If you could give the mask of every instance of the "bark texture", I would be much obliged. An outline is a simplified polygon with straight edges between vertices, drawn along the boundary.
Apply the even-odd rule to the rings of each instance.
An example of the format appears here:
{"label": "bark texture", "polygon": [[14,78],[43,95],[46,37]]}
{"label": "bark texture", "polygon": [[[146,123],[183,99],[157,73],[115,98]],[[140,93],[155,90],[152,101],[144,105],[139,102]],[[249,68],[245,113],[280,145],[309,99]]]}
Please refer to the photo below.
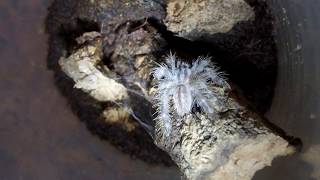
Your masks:
{"label": "bark texture", "polygon": [[[209,116],[200,112],[191,113],[183,117],[173,116],[173,129],[169,137],[164,136],[160,133],[156,132],[152,135],[157,145],[169,154],[179,167],[187,179],[251,179],[256,171],[270,164],[275,157],[291,154],[295,151],[294,147],[291,145],[275,131],[269,128],[262,118],[244,106],[239,105],[237,97],[223,87],[216,87],[216,92],[221,98],[228,100],[223,104],[214,104],[215,109],[219,109],[219,113],[214,116]],[[79,49],[69,56],[60,58],[59,62],[64,72],[75,81],[75,88],[79,88],[87,92],[97,100],[102,101],[122,101],[124,96],[130,103],[130,98],[134,99],[140,96],[146,96],[138,102],[140,103],[147,102],[154,90],[151,86],[140,91],[142,93],[129,95],[130,89],[125,88],[122,84],[117,82],[111,78],[110,70],[105,66],[101,64],[102,54],[101,56],[102,48],[100,36],[98,36],[88,44]],[[133,110],[138,106],[132,103],[124,104],[122,111],[132,114],[136,117],[137,114],[144,114],[148,109]],[[151,117],[145,116],[140,116],[135,119],[147,130],[153,129],[144,120]],[[144,64],[152,58],[151,55],[141,59],[140,55],[132,60]],[[151,66],[146,66],[142,77],[150,73]],[[132,78],[134,79],[140,77],[138,72]],[[149,49],[137,45],[136,48]],[[140,52],[135,49],[130,53]],[[98,33],[92,32],[91,36]],[[110,112],[104,115],[110,116]],[[89,35],[85,34],[82,39]],[[134,55],[129,53],[130,57]],[[143,92],[148,92],[144,95]]]}
{"label": "bark texture", "polygon": [[226,33],[231,30],[236,23],[243,21],[254,20],[254,13],[252,8],[243,0],[230,0],[226,1],[216,0],[168,0],[167,11],[166,24],[169,30],[173,32],[178,33],[178,35],[191,40],[195,40],[201,37],[211,35],[218,33]]}
{"label": "bark texture", "polygon": [[173,133],[167,138],[163,136],[156,136],[156,141],[158,146],[168,152],[172,158],[178,165],[183,172],[187,179],[237,179],[241,180],[246,179],[251,179],[256,171],[266,166],[270,166],[273,159],[277,157],[292,154],[295,150],[294,146],[290,145],[287,141],[264,124],[262,119],[251,111],[237,103],[233,97],[230,97],[224,106],[225,110],[214,117],[199,113],[190,114],[182,118],[176,117],[173,120]]}

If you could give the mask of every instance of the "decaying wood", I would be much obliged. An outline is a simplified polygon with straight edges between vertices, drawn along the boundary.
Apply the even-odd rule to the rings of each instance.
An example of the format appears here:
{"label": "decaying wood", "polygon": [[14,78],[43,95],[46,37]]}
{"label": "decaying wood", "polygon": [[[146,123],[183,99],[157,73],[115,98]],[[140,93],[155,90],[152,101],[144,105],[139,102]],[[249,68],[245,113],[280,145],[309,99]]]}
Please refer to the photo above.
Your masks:
{"label": "decaying wood", "polygon": [[197,1],[193,0],[168,0],[167,10],[166,25],[170,31],[177,33],[181,36],[188,39],[195,40],[200,38],[204,36],[212,35],[218,33],[226,33],[231,30],[234,25],[239,22],[243,21],[254,20],[254,13],[252,9],[245,1],[241,0],[230,0],[226,1],[214,0],[201,0]]}
{"label": "decaying wood", "polygon": [[[114,80],[104,75],[96,66],[101,62],[102,51],[101,47],[97,49],[98,45],[94,44],[92,45],[88,45],[84,47],[79,51],[73,54],[68,58],[72,60],[65,59],[62,57],[59,62],[62,69],[69,77],[73,79],[75,83],[74,87],[77,88],[82,89],[83,91],[88,93],[98,101],[114,101],[123,99],[128,98],[128,95],[126,89],[123,85],[118,83]],[[93,33],[91,34],[84,34],[83,37],[78,39],[78,43],[85,43],[87,38],[92,39],[96,38],[100,35],[97,33]],[[101,40],[95,42],[101,44]]]}
{"label": "decaying wood", "polygon": [[[276,157],[290,154],[294,152],[294,147],[290,145],[286,140],[263,123],[264,120],[256,114],[240,104],[235,96],[230,92],[218,88],[216,92],[220,96],[224,96],[228,100],[223,104],[213,106],[220,106],[221,111],[215,116],[211,117],[199,112],[191,113],[184,116],[182,120],[177,116],[173,117],[173,130],[168,138],[155,133],[154,138],[157,145],[168,153],[180,168],[187,179],[251,179],[256,171],[270,164],[272,160]],[[79,88],[87,92],[100,101],[116,100],[123,97],[129,98],[144,96],[143,90],[140,90],[141,94],[132,94],[128,97],[130,90],[120,83],[112,79],[112,74],[108,68],[101,63],[102,56],[101,52],[102,48],[101,39],[98,35],[97,37],[85,42],[80,48],[67,57],[60,58],[60,65],[64,72],[75,81],[75,88]],[[136,40],[136,35],[135,38],[124,41],[121,45],[122,49],[128,43],[129,45],[133,39],[137,45],[132,51],[125,53],[126,58],[130,58],[133,65],[134,63],[145,64],[137,72],[131,75],[133,80],[139,82],[145,78],[145,81],[151,80],[150,76],[146,76],[150,71],[151,66],[147,63],[154,57],[150,54],[146,55],[139,50],[148,49],[151,53],[154,46],[150,45],[156,42],[147,43],[142,48]],[[139,101],[148,101],[154,90],[151,86],[145,86],[139,85],[138,87],[143,87],[146,94],[144,99]],[[140,32],[140,35],[146,33],[141,37],[146,37],[147,32]],[[92,84],[95,89],[87,88]],[[118,61],[119,66],[125,62]],[[119,54],[113,56],[122,56],[119,50]],[[95,34],[98,32],[94,32],[90,34]],[[145,73],[137,73],[142,71]],[[110,91],[114,93],[106,93]]]}
{"label": "decaying wood", "polygon": [[173,119],[174,129],[172,134],[169,138],[161,137],[156,138],[157,145],[167,151],[182,170],[187,179],[237,179],[241,180],[246,179],[251,179],[256,171],[266,166],[270,166],[272,161],[275,157],[288,155],[294,152],[294,148],[284,139],[263,124],[263,120],[258,116],[246,108],[237,103],[233,97],[230,97],[224,106],[225,111],[214,117],[207,116],[200,113],[186,115],[182,120],[177,117]]}

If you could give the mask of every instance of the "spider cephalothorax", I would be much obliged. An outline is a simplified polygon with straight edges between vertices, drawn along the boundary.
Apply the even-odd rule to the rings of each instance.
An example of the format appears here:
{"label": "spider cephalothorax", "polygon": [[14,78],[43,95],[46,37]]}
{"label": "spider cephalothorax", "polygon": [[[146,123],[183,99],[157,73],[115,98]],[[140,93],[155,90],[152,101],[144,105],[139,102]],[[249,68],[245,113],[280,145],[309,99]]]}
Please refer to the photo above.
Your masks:
{"label": "spider cephalothorax", "polygon": [[157,131],[161,131],[163,135],[169,135],[171,131],[172,125],[170,115],[174,113],[181,117],[191,112],[193,107],[199,107],[202,112],[210,114],[215,112],[213,105],[219,101],[219,99],[215,94],[211,87],[214,84],[221,86],[228,85],[220,72],[218,72],[218,68],[212,64],[209,57],[198,57],[192,64],[188,64],[177,59],[175,55],[170,54],[166,59],[166,62],[153,69],[153,74],[155,81],[156,94],[155,95],[156,105],[158,113],[157,122]]}

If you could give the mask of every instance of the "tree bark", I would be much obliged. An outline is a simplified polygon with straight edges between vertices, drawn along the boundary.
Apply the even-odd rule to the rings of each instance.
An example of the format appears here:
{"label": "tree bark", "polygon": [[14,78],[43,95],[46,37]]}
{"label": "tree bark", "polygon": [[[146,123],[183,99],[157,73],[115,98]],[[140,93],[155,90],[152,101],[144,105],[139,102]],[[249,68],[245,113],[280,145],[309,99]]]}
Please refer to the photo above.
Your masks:
{"label": "tree bark", "polygon": [[156,141],[158,146],[168,152],[172,158],[180,168],[187,179],[237,179],[241,180],[246,179],[251,179],[256,171],[266,166],[270,166],[273,159],[277,157],[292,154],[296,149],[288,143],[288,141],[283,138],[264,124],[262,118],[258,116],[248,109],[242,106],[231,96],[226,104],[227,108],[225,112],[221,113],[215,117],[211,117],[198,113],[194,114],[190,114],[182,118],[176,117],[172,120],[174,125],[173,132],[168,138],[159,136],[156,136]]}
{"label": "tree bark", "polygon": [[[295,150],[294,146],[290,145],[285,136],[271,126],[260,116],[248,108],[233,91],[226,91],[224,87],[215,87],[217,95],[226,99],[225,104],[213,104],[220,112],[214,116],[209,116],[196,111],[181,117],[173,116],[173,129],[169,137],[162,136],[153,130],[152,117],[149,109],[141,108],[142,104],[153,106],[150,98],[154,92],[150,76],[153,66],[149,64],[156,59],[152,52],[159,48],[161,38],[149,38],[155,36],[144,30],[137,30],[136,34],[121,39],[111,59],[120,70],[133,71],[128,79],[122,83],[117,81],[110,69],[102,63],[103,54],[102,37],[98,32],[86,33],[77,39],[80,48],[76,49],[68,56],[60,58],[59,63],[62,69],[75,83],[75,87],[83,90],[99,101],[110,101],[123,104],[122,108],[135,117],[138,121],[152,136],[157,146],[167,152],[178,166],[187,179],[251,179],[256,171],[271,164],[272,160],[277,157],[292,154]],[[139,88],[132,94],[132,86]]]}

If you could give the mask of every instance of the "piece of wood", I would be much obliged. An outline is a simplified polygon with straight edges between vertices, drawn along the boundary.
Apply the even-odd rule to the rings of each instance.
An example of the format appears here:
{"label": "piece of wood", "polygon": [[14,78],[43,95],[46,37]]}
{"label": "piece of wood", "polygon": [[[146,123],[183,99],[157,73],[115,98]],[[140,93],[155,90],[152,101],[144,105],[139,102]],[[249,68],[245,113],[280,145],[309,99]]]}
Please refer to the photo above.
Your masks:
{"label": "piece of wood", "polygon": [[[228,91],[226,87],[214,87],[218,97],[226,99],[226,102],[222,104],[214,104],[215,109],[220,109],[218,114],[214,116],[209,116],[200,112],[192,112],[182,117],[176,116],[172,116],[173,124],[173,129],[169,137],[164,137],[157,133],[149,129],[151,125],[144,120],[150,116],[141,117],[137,117],[138,122],[145,127],[146,130],[150,132],[157,146],[167,152],[178,166],[187,179],[251,179],[256,171],[266,166],[270,165],[272,160],[277,157],[292,154],[295,150],[294,146],[290,145],[286,139],[284,134],[278,133],[277,129],[273,129],[264,119],[244,105],[240,104],[241,100],[232,92]],[[114,48],[118,49],[111,59],[117,67],[125,67],[127,72],[137,68],[133,65],[139,65],[136,71],[131,74],[131,79],[122,84],[114,80],[109,68],[102,64],[102,49],[101,36],[94,32],[83,35],[78,42],[80,46],[67,57],[61,57],[59,63],[63,71],[71,78],[75,81],[75,88],[79,88],[88,93],[94,98],[99,101],[122,101],[126,99],[128,103],[123,107],[128,112],[135,116],[150,110],[141,108],[141,104],[153,102],[150,98],[154,92],[154,88],[150,85],[145,84],[151,84],[150,73],[154,65],[149,64],[156,58],[151,54],[159,46],[153,46],[160,40],[156,38],[150,39],[152,33],[142,30],[138,30],[138,32],[119,41],[119,45]],[[136,93],[129,93],[133,90],[129,88],[131,84],[136,84],[139,88]],[[142,42],[146,42],[143,47],[139,44]],[[130,102],[139,99],[135,104]],[[123,61],[115,61],[120,59]]]}
{"label": "piece of wood", "polygon": [[186,39],[195,40],[218,33],[226,33],[232,29],[236,23],[244,21],[253,20],[254,18],[254,12],[252,8],[248,5],[246,1],[242,0],[230,0],[226,1],[212,0],[169,0],[166,7],[167,15],[165,22],[169,30],[173,32]]}
{"label": "piece of wood", "polygon": [[251,179],[256,171],[266,166],[270,166],[273,159],[277,157],[291,154],[296,150],[287,141],[264,124],[262,119],[248,109],[240,105],[231,96],[225,105],[227,108],[225,112],[221,113],[214,117],[207,116],[199,113],[186,115],[182,118],[177,116],[173,118],[173,132],[168,138],[160,136],[156,136],[156,141],[158,146],[170,154],[172,158],[178,165],[187,179],[237,179],[242,180]]}

